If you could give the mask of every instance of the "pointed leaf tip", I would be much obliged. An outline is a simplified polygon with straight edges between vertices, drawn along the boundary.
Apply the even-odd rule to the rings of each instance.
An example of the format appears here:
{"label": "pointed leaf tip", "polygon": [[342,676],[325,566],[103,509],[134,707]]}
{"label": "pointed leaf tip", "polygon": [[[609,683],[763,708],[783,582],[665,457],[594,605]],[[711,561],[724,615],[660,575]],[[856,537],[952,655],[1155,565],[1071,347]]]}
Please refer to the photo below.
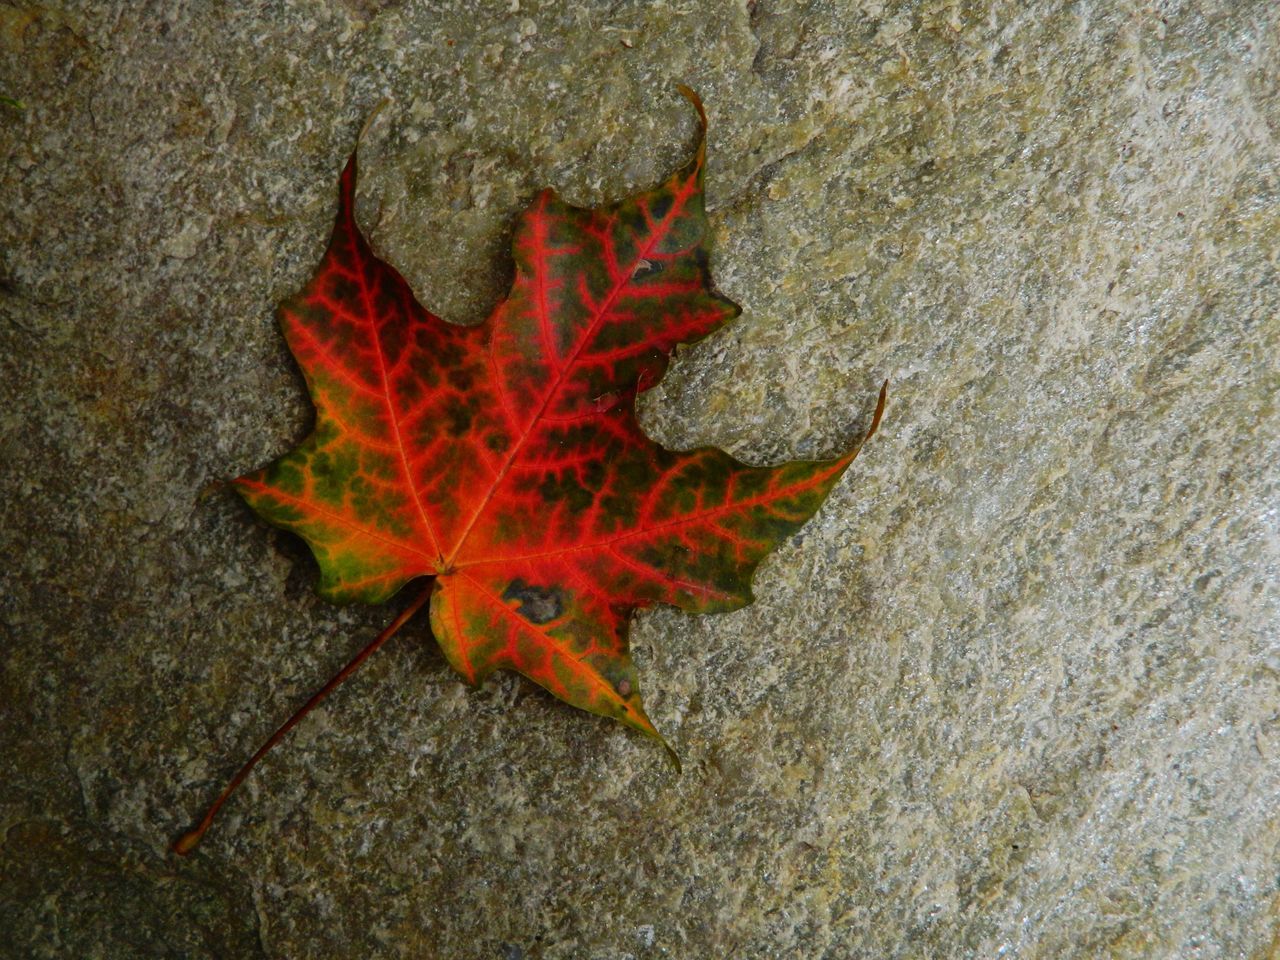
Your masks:
{"label": "pointed leaf tip", "polygon": [[662,744],[665,750],[666,755],[675,768],[677,776],[682,775],[682,764],[679,756],[675,750],[663,739]]}
{"label": "pointed leaf tip", "polygon": [[346,162],[340,176],[339,185],[339,211],[337,219],[339,223],[345,222],[353,216],[356,187],[358,178],[358,149],[353,149]]}
{"label": "pointed leaf tip", "polygon": [[703,103],[699,95],[690,87],[682,83],[678,83],[677,89],[694,107],[698,114],[702,131],[704,136],[708,126],[708,120]]}
{"label": "pointed leaf tip", "polygon": [[874,412],[872,422],[865,435],[862,442],[864,443],[872,437],[878,431],[886,405],[889,381],[886,377],[879,392],[877,404]]}

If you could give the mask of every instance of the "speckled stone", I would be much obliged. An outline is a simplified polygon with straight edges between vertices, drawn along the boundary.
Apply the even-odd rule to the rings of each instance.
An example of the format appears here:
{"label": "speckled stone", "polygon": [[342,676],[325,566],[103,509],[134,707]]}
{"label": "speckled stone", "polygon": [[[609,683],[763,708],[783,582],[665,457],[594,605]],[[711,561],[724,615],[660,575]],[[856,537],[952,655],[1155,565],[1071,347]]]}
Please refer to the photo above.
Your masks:
{"label": "speckled stone", "polygon": [[[622,959],[627,958],[1276,957],[1280,944],[1280,7],[1268,0],[1052,3],[1047,0],[529,2],[84,3],[0,5],[0,754],[0,954],[18,957]],[[865,426],[880,378],[893,381],[885,425],[813,522],[760,569],[755,606],[725,617],[649,611],[632,631],[651,716],[685,758],[678,778],[653,745],[506,675],[472,691],[447,669],[423,622],[412,624],[264,764],[196,855],[179,861],[165,850],[263,736],[392,617],[397,608],[334,608],[313,596],[315,569],[300,542],[259,525],[221,482],[286,451],[309,426],[309,403],[273,319],[273,305],[301,285],[324,246],[340,164],[375,105],[388,100],[362,141],[361,221],[427,304],[453,322],[479,322],[510,280],[509,229],[514,213],[543,185],[590,205],[654,182],[688,155],[695,126],[675,82],[698,88],[711,114],[709,177],[718,285],[746,309],[729,329],[687,350],[645,405],[645,426],[671,447],[715,443],[757,463],[833,453]]]}

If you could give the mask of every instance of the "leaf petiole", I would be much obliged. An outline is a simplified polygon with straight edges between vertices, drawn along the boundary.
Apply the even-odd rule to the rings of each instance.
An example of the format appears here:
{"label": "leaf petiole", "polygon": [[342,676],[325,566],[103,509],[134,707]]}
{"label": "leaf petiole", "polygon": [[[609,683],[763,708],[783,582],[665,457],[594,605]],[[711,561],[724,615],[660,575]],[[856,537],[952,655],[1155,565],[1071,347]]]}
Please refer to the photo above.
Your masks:
{"label": "leaf petiole", "polygon": [[254,767],[297,723],[362,666],[364,662],[393,636],[431,597],[433,587],[431,582],[394,621],[380,633],[272,734],[240,769],[210,806],[197,826],[180,837],[172,846],[173,852],[184,856],[190,853],[199,843],[226,801],[247,777]]}

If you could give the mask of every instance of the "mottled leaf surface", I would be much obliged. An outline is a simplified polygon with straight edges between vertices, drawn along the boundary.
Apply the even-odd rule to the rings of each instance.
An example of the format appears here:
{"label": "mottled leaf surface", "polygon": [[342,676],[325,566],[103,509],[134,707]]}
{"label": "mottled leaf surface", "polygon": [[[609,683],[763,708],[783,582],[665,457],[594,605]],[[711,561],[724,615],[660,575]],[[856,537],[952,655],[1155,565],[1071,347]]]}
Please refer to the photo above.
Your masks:
{"label": "mottled leaf surface", "polygon": [[544,191],[519,218],[514,235],[515,278],[510,293],[486,322],[473,328],[449,324],[426,311],[394,268],[374,254],[354,218],[357,159],[350,159],[341,177],[337,219],[327,253],[309,285],[281,308],[282,327],[317,408],[314,431],[299,446],[263,470],[236,480],[238,491],[263,518],[306,539],[320,566],[322,595],[336,602],[382,602],[415,577],[433,577],[430,615],[434,633],[451,664],[472,683],[501,667],[518,671],[569,703],[658,737],[644,710],[626,636],[632,610],[659,602],[698,612],[729,611],[751,602],[751,574],[764,555],[809,518],[858,451],[834,459],[753,468],[714,448],[670,452],[643,435],[634,416],[636,395],[660,381],[675,345],[701,339],[738,314],[738,306],[711,290],[702,184],[705,149],[701,142],[693,159],[658,187],[602,209],[579,209]]}

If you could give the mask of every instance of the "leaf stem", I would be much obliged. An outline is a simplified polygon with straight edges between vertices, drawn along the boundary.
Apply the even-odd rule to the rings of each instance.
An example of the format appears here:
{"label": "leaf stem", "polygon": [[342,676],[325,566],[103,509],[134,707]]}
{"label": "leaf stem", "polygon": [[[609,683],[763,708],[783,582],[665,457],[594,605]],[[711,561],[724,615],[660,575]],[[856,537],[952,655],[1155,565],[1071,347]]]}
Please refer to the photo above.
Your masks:
{"label": "leaf stem", "polygon": [[428,585],[417,598],[386,628],[367,645],[267,739],[248,761],[244,764],[208,809],[197,826],[179,838],[172,846],[173,852],[185,856],[197,846],[224,804],[246,778],[258,762],[305,716],[354,673],[428,601],[432,592],[432,583]]}

